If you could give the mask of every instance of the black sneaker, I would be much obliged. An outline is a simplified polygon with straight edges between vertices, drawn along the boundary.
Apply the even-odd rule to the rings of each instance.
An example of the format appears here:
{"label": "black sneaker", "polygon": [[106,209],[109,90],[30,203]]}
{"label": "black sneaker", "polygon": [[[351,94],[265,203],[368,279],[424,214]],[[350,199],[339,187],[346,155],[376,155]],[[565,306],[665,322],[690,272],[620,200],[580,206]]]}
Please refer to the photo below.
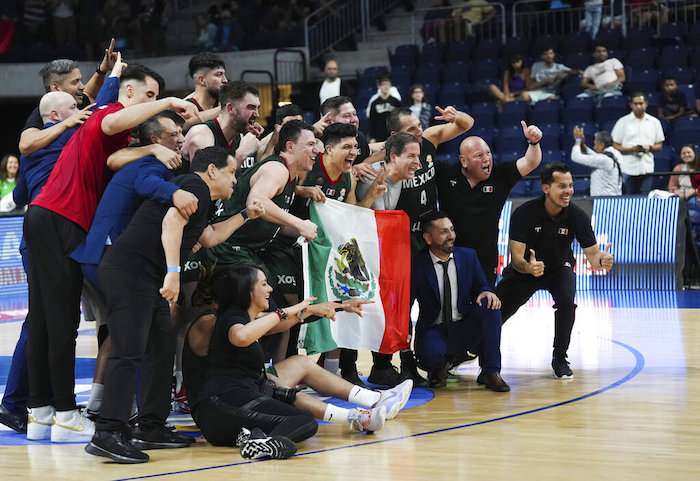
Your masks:
{"label": "black sneaker", "polygon": [[573,379],[573,372],[570,368],[566,358],[556,357],[552,360],[553,375],[555,379]]}
{"label": "black sneaker", "polygon": [[268,436],[259,428],[254,428],[250,434],[249,438],[242,443],[240,450],[241,456],[246,459],[259,459],[263,458],[278,459],[288,459],[296,453],[297,447],[295,443],[286,437],[280,435]]}
{"label": "black sneaker", "polygon": [[197,441],[193,437],[179,433],[175,429],[168,425],[164,425],[148,430],[142,430],[140,426],[136,426],[133,430],[131,442],[137,448],[142,450],[155,449],[169,449],[189,447]]}
{"label": "black sneaker", "polygon": [[412,351],[402,351],[400,354],[401,362],[400,373],[403,379],[409,379],[413,380],[414,386],[420,385],[424,385],[428,381],[422,377],[418,370],[416,360]]}
{"label": "black sneaker", "polygon": [[85,451],[91,455],[106,457],[118,463],[127,464],[145,463],[150,459],[148,455],[142,452],[138,449],[124,436],[122,432],[106,431],[101,431],[97,430],[89,444],[85,447]]}
{"label": "black sneaker", "polygon": [[345,369],[341,368],[341,377],[347,381],[362,388],[367,389],[371,389],[360,379],[359,374],[355,365],[353,365],[352,368]]}
{"label": "black sneaker", "polygon": [[374,365],[372,368],[368,380],[371,384],[383,385],[391,387],[394,387],[404,381],[404,379],[401,375],[396,367],[392,365],[390,367],[382,369],[377,369]]}
{"label": "black sneaker", "polygon": [[25,412],[21,414],[17,414],[12,412],[7,409],[4,405],[0,404],[0,423],[10,428],[16,432],[20,434],[25,434],[27,431],[27,427],[28,415],[25,408]]}

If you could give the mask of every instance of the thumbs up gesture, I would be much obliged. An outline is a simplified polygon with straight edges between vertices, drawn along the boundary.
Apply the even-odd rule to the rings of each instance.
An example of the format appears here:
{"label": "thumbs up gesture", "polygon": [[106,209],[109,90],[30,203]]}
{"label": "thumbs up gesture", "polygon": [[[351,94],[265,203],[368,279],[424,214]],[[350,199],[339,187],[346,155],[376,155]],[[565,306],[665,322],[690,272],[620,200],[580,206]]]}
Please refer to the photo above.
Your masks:
{"label": "thumbs up gesture", "polygon": [[535,251],[532,249],[530,249],[530,259],[527,265],[527,272],[535,277],[541,277],[544,273],[544,263],[541,261],[537,261],[536,258]]}
{"label": "thumbs up gesture", "polygon": [[601,253],[600,256],[600,267],[606,270],[610,270],[613,266],[614,258],[612,254],[611,254],[609,250],[612,244],[609,242]]}

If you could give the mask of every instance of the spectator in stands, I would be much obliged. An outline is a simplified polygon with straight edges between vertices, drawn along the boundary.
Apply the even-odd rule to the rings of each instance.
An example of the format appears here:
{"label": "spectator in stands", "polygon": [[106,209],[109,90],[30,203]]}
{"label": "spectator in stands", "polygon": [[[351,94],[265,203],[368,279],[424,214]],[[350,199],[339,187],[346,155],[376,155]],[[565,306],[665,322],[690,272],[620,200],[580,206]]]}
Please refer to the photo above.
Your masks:
{"label": "spectator in stands", "polygon": [[217,26],[208,18],[208,14],[204,13],[199,13],[196,18],[196,38],[192,49],[197,52],[204,50],[214,50],[216,46]]}
{"label": "spectator in stands", "polygon": [[375,100],[370,103],[369,122],[368,134],[370,138],[370,143],[375,142],[381,142],[386,140],[389,134],[386,122],[389,115],[394,109],[401,107],[401,101],[390,94],[392,86],[391,78],[385,73],[380,73],[377,77],[377,84],[380,94]]}
{"label": "spectator in stands", "polygon": [[410,89],[409,96],[411,100],[409,107],[412,112],[417,116],[420,122],[422,129],[427,129],[431,123],[431,116],[433,109],[431,105],[426,100],[422,84],[414,84]]}
{"label": "spectator in stands", "polygon": [[593,55],[595,63],[587,67],[583,73],[583,77],[580,84],[584,91],[577,97],[594,97],[599,107],[602,98],[621,95],[621,90],[626,79],[623,65],[617,58],[609,58],[607,48],[601,44],[596,44],[594,48]]}
{"label": "spectator in stands", "polygon": [[[373,102],[381,95],[379,85],[376,93],[371,96],[368,102],[366,109],[366,115],[368,119],[370,115],[370,107]],[[392,85],[390,89],[389,94],[400,101],[402,101],[402,97],[399,91],[396,87]],[[383,71],[376,75],[377,83],[379,78],[384,77],[388,77],[389,73],[387,71]]]}
{"label": "spectator in stands", "polygon": [[49,2],[52,12],[55,41],[58,46],[71,44],[75,44],[77,39],[76,22],[74,9],[78,2],[75,0],[53,0]]}
{"label": "spectator in stands", "polygon": [[352,92],[347,82],[343,82],[341,78],[338,76],[339,72],[338,63],[334,60],[331,59],[326,62],[324,70],[326,77],[319,89],[319,105],[329,98],[339,96],[352,96]]}
{"label": "spectator in stands", "polygon": [[627,4],[630,9],[630,27],[636,27],[651,26],[652,20],[657,20],[657,26],[664,24],[668,22],[668,7],[665,0],[627,0]]}
{"label": "spectator in stands", "polygon": [[16,185],[19,172],[19,160],[17,154],[6,154],[0,162],[0,199],[13,191]]}
{"label": "spectator in stands", "polygon": [[531,101],[530,95],[525,90],[527,81],[530,77],[530,69],[524,65],[522,54],[513,54],[510,58],[506,69],[503,76],[502,90],[496,84],[491,84],[489,88],[491,95],[497,99],[499,106],[505,103],[517,100]]}
{"label": "spectator in stands", "polygon": [[116,38],[115,43],[120,50],[127,46],[127,40],[130,36],[131,6],[124,0],[105,0],[104,4],[102,8],[101,22],[104,29],[104,38]]}
{"label": "spectator in stands", "polygon": [[452,11],[452,16],[458,23],[455,32],[455,40],[459,40],[464,37],[475,37],[475,26],[486,22],[496,14],[496,10],[482,0],[468,0],[458,5],[460,6]]}
{"label": "spectator in stands", "polygon": [[599,30],[602,16],[602,12],[603,0],[588,0],[584,2],[584,19],[582,23],[582,30],[588,33],[591,39],[595,38]]}
{"label": "spectator in stands", "polygon": [[425,44],[432,43],[446,43],[454,37],[453,31],[456,27],[452,18],[452,8],[449,0],[433,0],[432,5],[432,9],[427,11],[424,17],[424,23],[421,29],[421,35]]}
{"label": "spectator in stands", "polygon": [[663,88],[664,92],[659,99],[658,116],[663,119],[672,121],[687,114],[686,106],[687,102],[685,95],[682,91],[678,90],[677,82],[675,78],[669,76],[664,78]]}
{"label": "spectator in stands", "polygon": [[592,168],[590,187],[590,196],[621,196],[622,190],[621,155],[613,146],[612,138],[609,132],[605,131],[596,132],[594,136],[593,150],[587,148],[583,129],[577,126],[573,128],[574,144],[571,154],[572,161]]}
{"label": "spectator in stands", "polygon": [[[668,190],[682,199],[690,202],[695,203],[697,192],[696,188],[693,184],[689,175],[672,175],[669,181]],[[679,172],[700,171],[700,161],[694,147],[689,144],[684,144],[680,150],[680,158],[681,162],[674,167],[673,172]]]}
{"label": "spectator in stands", "polygon": [[641,194],[645,196],[651,191],[653,183],[653,177],[646,175],[654,171],[654,152],[660,152],[665,138],[660,121],[646,112],[648,104],[644,92],[634,92],[631,97],[630,105],[632,112],[624,116],[617,121],[612,131],[613,145],[622,155],[621,167],[625,186],[625,194],[630,195]]}
{"label": "spectator in stands", "polygon": [[239,20],[233,16],[232,12],[228,10],[221,11],[221,24],[218,28],[217,35],[218,50],[223,52],[226,51],[236,51],[240,50],[244,39],[244,30]]}
{"label": "spectator in stands", "polygon": [[541,100],[557,98],[563,81],[570,75],[577,75],[581,74],[581,70],[574,70],[561,64],[555,62],[555,50],[550,46],[544,46],[541,51],[541,56],[542,60],[533,64],[527,84],[527,88],[531,103],[534,104]]}

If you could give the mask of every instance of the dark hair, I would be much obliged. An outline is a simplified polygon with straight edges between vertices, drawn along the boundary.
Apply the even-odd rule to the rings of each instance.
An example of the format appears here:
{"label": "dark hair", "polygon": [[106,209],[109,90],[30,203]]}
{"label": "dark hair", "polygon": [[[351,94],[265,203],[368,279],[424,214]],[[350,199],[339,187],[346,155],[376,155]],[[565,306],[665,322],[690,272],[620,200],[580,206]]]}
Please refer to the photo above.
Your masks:
{"label": "dark hair", "polygon": [[511,55],[507,64],[506,68],[509,73],[511,78],[513,78],[516,74],[515,70],[512,65],[516,62],[519,61],[523,61],[523,65],[524,67],[524,62],[522,54],[516,53],[515,54]]}
{"label": "dark hair", "polygon": [[671,80],[677,83],[677,79],[673,76],[667,75],[669,76],[664,76],[663,81],[664,83],[669,80]]}
{"label": "dark hair", "polygon": [[[7,175],[7,165],[11,156],[17,158],[19,164],[19,159],[20,159],[19,155],[13,153],[9,153],[4,155],[0,163],[0,180],[7,180],[8,176]],[[18,179],[19,177],[19,169],[15,178]]]}
{"label": "dark hair", "polygon": [[646,102],[647,100],[647,98],[645,93],[641,91],[634,91],[630,96],[630,102],[636,97],[643,97]]}
{"label": "dark hair", "polygon": [[555,51],[553,46],[545,44],[541,46],[540,50],[540,54],[543,54],[548,51],[551,50]]}
{"label": "dark hair", "polygon": [[160,121],[160,119],[171,119],[171,117],[164,112],[168,111],[164,111],[146,120],[138,126],[138,137],[141,145],[147,145],[152,143],[150,137],[154,135],[159,136],[166,130]]}
{"label": "dark hair", "polygon": [[400,132],[402,127],[400,117],[403,116],[409,116],[413,114],[413,113],[409,108],[405,107],[400,107],[391,111],[387,118],[386,123],[387,129],[390,133],[393,132]]}
{"label": "dark hair", "polygon": [[275,115],[275,120],[276,124],[281,125],[284,118],[292,116],[303,116],[303,111],[301,107],[295,104],[288,104],[280,107],[276,110]]}
{"label": "dark hair", "polygon": [[162,94],[165,88],[165,83],[163,78],[158,73],[142,64],[130,64],[124,68],[120,77],[120,84],[124,85],[126,80],[132,79],[145,83],[148,77],[152,78],[159,84],[159,94]]}
{"label": "dark hair", "polygon": [[440,219],[445,218],[449,218],[445,212],[439,211],[435,211],[427,214],[421,217],[420,221],[421,231],[426,233],[431,227],[433,222]]}
{"label": "dark hair", "polygon": [[46,92],[49,92],[51,83],[59,83],[63,81],[67,75],[79,67],[78,62],[68,59],[56,59],[47,63],[39,72],[39,74],[42,78],[44,86]]}
{"label": "dark hair", "polygon": [[389,136],[385,143],[386,155],[385,159],[387,163],[391,161],[390,157],[392,153],[399,155],[403,153],[406,146],[411,143],[419,143],[419,140],[414,136],[405,132],[399,132]]}
{"label": "dark hair", "polygon": [[326,99],[321,105],[321,115],[325,115],[332,110],[337,111],[343,105],[347,103],[352,103],[352,99],[347,96],[336,96]]}
{"label": "dark hair", "polygon": [[244,81],[233,81],[222,85],[219,93],[220,105],[224,106],[229,103],[234,104],[244,98],[246,94],[250,93],[259,97],[259,90],[253,85]]}
{"label": "dark hair", "polygon": [[570,172],[570,168],[566,163],[560,162],[549,162],[541,169],[540,175],[541,181],[543,185],[550,185],[555,181],[553,176],[554,172],[559,172],[565,174]]}
{"label": "dark hair", "polygon": [[613,145],[613,141],[611,135],[608,131],[599,131],[594,134],[594,140],[603,144],[605,148],[609,147]]}
{"label": "dark hair", "polygon": [[423,91],[423,102],[425,102],[425,90],[422,84],[418,83],[412,85],[409,90],[409,97],[411,97],[411,102],[412,100],[412,95],[415,90],[420,89]]}
{"label": "dark hair", "polygon": [[185,123],[185,119],[174,111],[174,110],[169,109],[162,112],[161,114],[166,117],[172,120],[179,126],[183,126]]}
{"label": "dark hair", "polygon": [[694,145],[690,144],[683,144],[678,151],[680,156],[680,151],[684,148],[689,148],[693,151],[694,157],[692,165],[693,165],[693,170],[700,170],[700,159],[698,155],[698,153]]}
{"label": "dark hair", "polygon": [[226,68],[223,58],[211,52],[204,51],[195,55],[190,59],[188,67],[189,76],[193,78],[200,71],[204,69],[209,70],[217,68]]}
{"label": "dark hair", "polygon": [[228,164],[228,157],[231,156],[233,157],[234,153],[228,148],[221,146],[212,146],[197,150],[190,164],[190,172],[205,172],[210,164],[214,165],[216,169],[224,169]]}
{"label": "dark hair", "polygon": [[251,294],[257,281],[258,272],[265,272],[257,266],[243,265],[236,265],[234,266],[227,266],[216,270],[211,280],[211,290],[219,308],[219,312],[222,312],[233,305],[245,310],[249,309],[251,302]]}
{"label": "dark hair", "polygon": [[593,51],[595,51],[598,47],[602,47],[608,50],[607,46],[605,44],[598,42],[597,42],[593,44]]}
{"label": "dark hair", "polygon": [[386,71],[382,71],[377,74],[375,78],[377,85],[379,85],[382,83],[386,81],[391,82],[391,78],[388,72]]}
{"label": "dark hair", "polygon": [[344,138],[353,137],[353,138],[357,137],[358,132],[355,126],[350,124],[334,123],[325,128],[323,134],[322,139],[323,145],[336,145]]}
{"label": "dark hair", "polygon": [[298,120],[293,120],[288,122],[280,128],[278,144],[282,152],[286,151],[286,144],[289,140],[293,143],[297,142],[303,130],[310,130],[313,134],[313,127],[304,121]]}

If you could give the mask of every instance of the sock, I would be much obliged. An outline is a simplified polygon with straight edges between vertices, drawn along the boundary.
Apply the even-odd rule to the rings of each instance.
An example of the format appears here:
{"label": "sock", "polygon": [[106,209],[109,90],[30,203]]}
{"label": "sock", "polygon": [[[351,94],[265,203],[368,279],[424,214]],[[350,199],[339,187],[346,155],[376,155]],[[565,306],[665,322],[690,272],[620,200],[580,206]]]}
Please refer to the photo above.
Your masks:
{"label": "sock", "polygon": [[335,423],[347,423],[350,419],[350,414],[352,410],[344,408],[339,407],[328,403],[323,418],[324,421]]}
{"label": "sock", "polygon": [[99,412],[100,410],[103,397],[104,385],[97,383],[93,383],[92,386],[89,399],[87,405],[87,409],[92,412]]}
{"label": "sock", "polygon": [[28,408],[31,409],[31,414],[37,419],[43,419],[48,417],[53,414],[52,406],[48,405],[50,406],[43,406],[32,408]]}
{"label": "sock", "polygon": [[365,407],[370,407],[376,404],[379,400],[381,396],[380,392],[370,390],[362,388],[359,386],[353,386],[350,393],[348,397],[348,401]]}
{"label": "sock", "polygon": [[339,358],[331,359],[326,357],[326,358],[323,365],[324,369],[334,374],[336,374],[338,370],[340,362]]}
{"label": "sock", "polygon": [[73,409],[75,410],[63,411],[57,411],[55,416],[56,418],[56,422],[59,424],[67,424],[73,419],[74,415],[77,411],[77,409]]}

